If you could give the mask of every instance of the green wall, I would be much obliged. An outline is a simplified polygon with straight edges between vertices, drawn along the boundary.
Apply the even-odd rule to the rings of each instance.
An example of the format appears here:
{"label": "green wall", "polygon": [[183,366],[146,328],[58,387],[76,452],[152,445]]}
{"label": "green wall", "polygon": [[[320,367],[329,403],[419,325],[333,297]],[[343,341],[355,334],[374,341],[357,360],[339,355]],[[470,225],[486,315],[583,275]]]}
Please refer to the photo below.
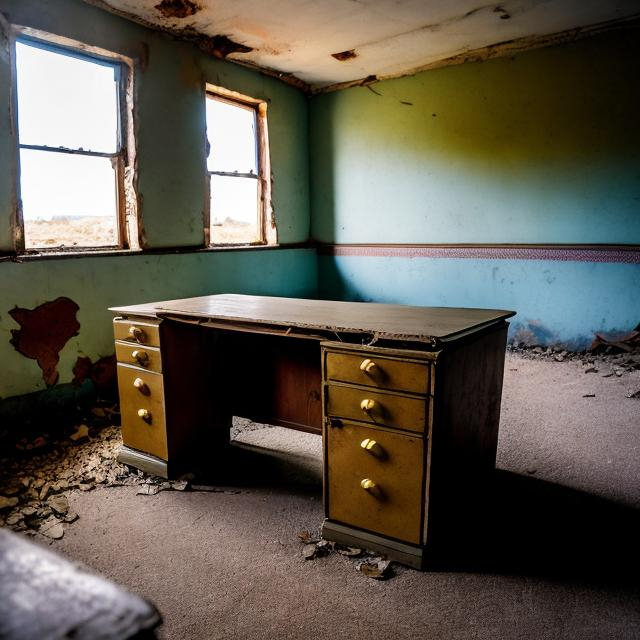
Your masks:
{"label": "green wall", "polygon": [[[192,46],[115,16],[77,0],[0,0],[0,10],[11,23],[36,28],[125,55],[135,60],[136,106],[139,188],[142,199],[141,216],[149,249],[168,247],[197,248],[203,245],[203,216],[206,181],[204,87],[206,81],[267,101],[273,181],[273,202],[281,245],[307,241],[310,221],[308,183],[308,111],[305,97],[295,88],[245,68],[208,57]],[[0,383],[0,398],[44,387],[38,364],[19,355],[9,343],[10,330],[18,327],[7,313],[15,306],[31,308],[60,296],[68,296],[79,305],[80,334],[66,344],[61,354],[60,382],[68,382],[77,355],[96,357],[113,353],[109,306],[227,291],[296,296],[314,296],[317,286],[315,251],[280,249],[98,257],[0,263],[0,362],[4,363]],[[6,59],[0,53],[0,250],[10,250],[9,222],[12,210],[11,176],[7,158],[14,142],[8,121],[9,77]]]}
{"label": "green wall", "polygon": [[640,128],[640,42],[637,27],[507,58],[432,70],[413,76],[327,94],[313,99],[311,107],[312,190],[313,236],[320,241],[344,243],[640,243]]}

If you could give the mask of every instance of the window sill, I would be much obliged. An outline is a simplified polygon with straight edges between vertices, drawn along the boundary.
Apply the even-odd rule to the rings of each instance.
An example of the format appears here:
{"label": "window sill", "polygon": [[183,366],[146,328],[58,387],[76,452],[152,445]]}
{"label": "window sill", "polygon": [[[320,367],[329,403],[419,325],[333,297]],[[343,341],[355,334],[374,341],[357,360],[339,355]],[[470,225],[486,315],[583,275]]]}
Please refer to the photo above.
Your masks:
{"label": "window sill", "polygon": [[169,247],[154,249],[137,250],[115,249],[55,252],[53,251],[21,253],[11,253],[0,255],[0,262],[13,262],[20,263],[24,262],[101,257],[128,256],[160,255],[214,253],[228,252],[259,251],[314,248],[315,244],[310,242],[301,243],[258,245],[226,245],[207,247]]}

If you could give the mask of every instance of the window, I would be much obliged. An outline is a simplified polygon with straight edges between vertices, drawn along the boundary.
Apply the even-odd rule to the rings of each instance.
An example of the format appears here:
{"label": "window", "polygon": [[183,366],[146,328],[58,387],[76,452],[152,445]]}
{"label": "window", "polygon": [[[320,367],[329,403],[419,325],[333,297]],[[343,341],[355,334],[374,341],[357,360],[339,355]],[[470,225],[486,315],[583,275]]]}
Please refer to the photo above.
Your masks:
{"label": "window", "polygon": [[251,98],[217,87],[208,86],[206,96],[207,156],[207,169],[209,177],[209,219],[208,230],[210,245],[272,244],[276,242],[271,206],[271,189],[265,102]]}
{"label": "window", "polygon": [[127,150],[129,114],[125,104],[130,76],[128,66],[119,60],[89,55],[73,49],[20,37],[15,45],[15,58],[20,178],[19,187],[21,210],[17,217],[16,243],[18,250],[81,250],[101,248],[130,248],[130,236],[136,237],[135,208],[124,191],[132,175],[125,176],[132,157]]}

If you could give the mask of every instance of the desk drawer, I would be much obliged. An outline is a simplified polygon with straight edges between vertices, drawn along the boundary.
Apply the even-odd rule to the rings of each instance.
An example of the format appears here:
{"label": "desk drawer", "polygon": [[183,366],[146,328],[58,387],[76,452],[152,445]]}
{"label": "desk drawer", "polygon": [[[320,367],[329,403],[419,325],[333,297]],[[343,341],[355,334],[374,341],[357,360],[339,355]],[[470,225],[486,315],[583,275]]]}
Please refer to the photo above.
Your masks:
{"label": "desk drawer", "polygon": [[374,354],[337,352],[327,351],[325,365],[327,379],[350,383],[419,394],[427,394],[429,389],[429,369],[427,364],[411,362],[405,360],[380,357]]}
{"label": "desk drawer", "polygon": [[327,516],[332,519],[410,543],[420,544],[424,485],[424,440],[420,437],[345,422],[339,427],[327,427]]}
{"label": "desk drawer", "polygon": [[119,391],[120,397],[123,441],[126,446],[154,455],[167,461],[167,445],[164,402],[163,377],[159,374],[142,370],[122,364],[117,365]]}
{"label": "desk drawer", "polygon": [[326,415],[368,422],[372,424],[397,428],[422,433],[425,429],[427,406],[427,400],[423,398],[413,398],[397,394],[378,392],[371,389],[335,384],[328,384],[327,389],[327,398]]}
{"label": "desk drawer", "polygon": [[114,334],[116,340],[125,341],[143,345],[160,347],[159,324],[157,324],[141,321],[118,319],[114,319]]}
{"label": "desk drawer", "polygon": [[116,358],[118,362],[135,366],[155,372],[162,372],[161,351],[157,348],[140,345],[133,345],[129,343],[119,342],[115,342],[115,348]]}

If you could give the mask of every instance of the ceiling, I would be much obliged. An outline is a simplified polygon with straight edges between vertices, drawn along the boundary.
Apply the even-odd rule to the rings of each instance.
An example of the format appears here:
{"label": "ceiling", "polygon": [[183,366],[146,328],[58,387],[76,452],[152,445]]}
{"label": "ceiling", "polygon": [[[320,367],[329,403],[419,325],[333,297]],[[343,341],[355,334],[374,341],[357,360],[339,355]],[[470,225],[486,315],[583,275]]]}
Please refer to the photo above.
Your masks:
{"label": "ceiling", "polygon": [[292,76],[313,89],[373,77],[384,78],[402,75],[497,44],[522,41],[521,49],[551,41],[548,36],[604,23],[616,22],[640,15],[640,0],[507,0],[490,3],[485,0],[126,0],[96,0],[103,6],[135,20],[188,37],[200,38],[202,44],[208,41],[214,54]]}

